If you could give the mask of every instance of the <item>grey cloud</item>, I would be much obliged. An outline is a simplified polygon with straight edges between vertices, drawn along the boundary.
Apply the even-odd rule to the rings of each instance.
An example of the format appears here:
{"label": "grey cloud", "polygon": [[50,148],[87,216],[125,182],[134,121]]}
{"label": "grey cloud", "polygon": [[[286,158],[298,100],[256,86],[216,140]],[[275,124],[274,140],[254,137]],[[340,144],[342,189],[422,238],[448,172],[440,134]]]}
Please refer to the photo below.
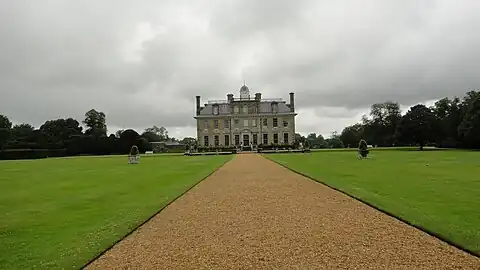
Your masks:
{"label": "grey cloud", "polygon": [[[480,1],[398,1],[277,1],[203,0],[193,3],[189,1],[76,1],[20,1],[0,1],[0,113],[5,114],[17,122],[27,122],[38,126],[46,120],[58,117],[75,117],[81,121],[87,109],[94,108],[106,112],[109,125],[142,129],[153,124],[179,128],[193,126],[194,96],[201,95],[203,99],[224,99],[227,93],[237,94],[244,78],[253,92],[263,92],[265,97],[288,97],[288,92],[296,92],[297,108],[314,110],[302,117],[316,117],[327,123],[334,123],[353,116],[376,102],[394,100],[406,105],[447,96],[462,95],[471,88],[478,88],[480,64],[480,37],[475,31],[480,22]],[[153,33],[141,40],[134,40],[140,24],[148,25]],[[135,60],[125,59],[125,47],[133,42],[141,45],[129,51],[139,57]],[[307,121],[299,121],[308,129]]]}

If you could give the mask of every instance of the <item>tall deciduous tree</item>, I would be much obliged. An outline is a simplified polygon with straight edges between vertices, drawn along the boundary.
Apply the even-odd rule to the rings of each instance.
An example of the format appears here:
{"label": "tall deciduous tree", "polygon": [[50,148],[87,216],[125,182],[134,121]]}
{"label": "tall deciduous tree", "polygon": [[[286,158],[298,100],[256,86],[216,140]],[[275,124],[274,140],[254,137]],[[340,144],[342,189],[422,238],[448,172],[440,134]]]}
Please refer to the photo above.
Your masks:
{"label": "tall deciduous tree", "polygon": [[105,113],[92,109],[85,113],[85,119],[83,122],[87,127],[85,134],[94,136],[95,137],[105,137],[107,136],[107,132],[106,117]]}
{"label": "tall deciduous tree", "polygon": [[159,141],[163,141],[168,139],[169,138],[167,129],[166,128],[162,126],[162,127],[153,126],[153,127],[145,129],[145,133],[152,133],[158,135],[159,137],[158,136]]}
{"label": "tall deciduous tree", "polygon": [[467,94],[462,105],[465,115],[463,119],[458,128],[459,136],[463,143],[465,147],[472,148],[480,149],[480,92],[472,91]]}
{"label": "tall deciduous tree", "polygon": [[0,150],[4,148],[7,142],[10,137],[11,133],[12,122],[6,116],[2,115],[0,115]]}
{"label": "tall deciduous tree", "polygon": [[371,118],[364,116],[362,120],[363,120],[364,130],[366,139],[367,139],[377,145],[381,145],[388,146],[392,145],[395,141],[395,133],[396,127],[402,118],[399,104],[395,102],[387,101],[388,102],[374,104],[371,106],[370,115]]}
{"label": "tall deciduous tree", "polygon": [[345,127],[341,133],[340,136],[341,141],[348,147],[358,147],[358,142],[362,139],[363,135],[363,127],[361,124],[357,123],[357,124],[350,126]]}
{"label": "tall deciduous tree", "polygon": [[414,106],[410,108],[408,112],[403,116],[397,129],[398,137],[402,141],[411,143],[415,143],[420,145],[420,150],[422,150],[426,143],[435,139],[435,134],[436,118],[433,112],[423,104],[419,104]]}
{"label": "tall deciduous tree", "polygon": [[444,98],[437,101],[432,108],[431,108],[437,119],[436,136],[437,145],[444,147],[456,147],[459,141],[458,136],[458,128],[463,119],[460,101],[458,97],[453,98],[455,99]]}

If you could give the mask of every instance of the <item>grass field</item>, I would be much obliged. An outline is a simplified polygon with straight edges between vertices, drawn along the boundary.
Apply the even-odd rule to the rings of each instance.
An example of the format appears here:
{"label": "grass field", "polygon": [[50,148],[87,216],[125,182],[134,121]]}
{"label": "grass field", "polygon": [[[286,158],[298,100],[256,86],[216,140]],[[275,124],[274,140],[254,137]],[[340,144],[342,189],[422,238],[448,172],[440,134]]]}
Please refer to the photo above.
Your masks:
{"label": "grass field", "polygon": [[368,160],[358,160],[355,152],[338,151],[334,152],[319,152],[308,154],[271,154],[265,156],[277,162],[370,203],[412,223],[432,231],[473,252],[480,256],[480,152],[456,151],[377,151],[373,150]]}
{"label": "grass field", "polygon": [[230,156],[188,157],[180,156],[156,156],[143,157],[141,163],[136,165],[127,165],[127,157],[90,157],[16,161],[0,161],[0,269],[65,268],[80,268],[87,262],[148,218],[157,211],[232,157]]}

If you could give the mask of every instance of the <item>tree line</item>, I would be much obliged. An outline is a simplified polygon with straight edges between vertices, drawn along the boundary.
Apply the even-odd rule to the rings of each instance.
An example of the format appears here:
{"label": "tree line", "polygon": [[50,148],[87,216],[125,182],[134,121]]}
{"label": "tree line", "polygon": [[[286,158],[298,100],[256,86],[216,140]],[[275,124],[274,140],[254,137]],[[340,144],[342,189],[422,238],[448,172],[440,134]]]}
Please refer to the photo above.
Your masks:
{"label": "tree line", "polygon": [[[94,155],[127,154],[133,145],[137,145],[141,153],[152,149],[151,142],[166,141],[166,140],[177,141],[177,139],[169,136],[166,128],[154,126],[146,129],[141,135],[131,129],[123,130],[119,130],[114,134],[107,135],[106,113],[92,109],[85,113],[85,119],[81,122],[85,125],[86,129],[84,130],[80,122],[72,118],[48,120],[38,128],[34,128],[31,124],[23,124],[13,125],[7,116],[0,114],[0,159],[42,158],[43,157],[81,155]],[[185,138],[181,141],[190,142],[194,138]]]}
{"label": "tree line", "polygon": [[388,101],[383,103],[378,103],[371,106],[369,115],[364,115],[359,123],[344,128],[340,134],[334,132],[330,138],[326,139],[321,135],[312,133],[305,137],[297,134],[297,140],[307,142],[314,148],[342,148],[347,147],[356,148],[361,139],[366,140],[370,145],[382,147],[399,146],[419,146],[421,150],[426,145],[448,148],[480,149],[480,91],[470,91],[461,99],[457,97],[451,98],[445,97],[435,102],[433,106],[428,107],[422,103],[410,107],[406,113],[402,115],[399,104],[395,102]]}

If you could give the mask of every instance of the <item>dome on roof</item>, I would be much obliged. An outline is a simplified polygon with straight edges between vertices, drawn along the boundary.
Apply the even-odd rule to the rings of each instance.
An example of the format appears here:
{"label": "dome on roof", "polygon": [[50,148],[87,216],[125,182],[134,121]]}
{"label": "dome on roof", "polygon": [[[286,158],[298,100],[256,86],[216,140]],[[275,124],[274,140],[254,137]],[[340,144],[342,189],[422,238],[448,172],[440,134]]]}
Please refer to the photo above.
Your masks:
{"label": "dome on roof", "polygon": [[240,97],[243,98],[249,98],[249,88],[245,85],[243,85],[240,89]]}
{"label": "dome on roof", "polygon": [[249,92],[249,88],[245,85],[243,85],[240,89],[241,93],[242,91],[246,92]]}

